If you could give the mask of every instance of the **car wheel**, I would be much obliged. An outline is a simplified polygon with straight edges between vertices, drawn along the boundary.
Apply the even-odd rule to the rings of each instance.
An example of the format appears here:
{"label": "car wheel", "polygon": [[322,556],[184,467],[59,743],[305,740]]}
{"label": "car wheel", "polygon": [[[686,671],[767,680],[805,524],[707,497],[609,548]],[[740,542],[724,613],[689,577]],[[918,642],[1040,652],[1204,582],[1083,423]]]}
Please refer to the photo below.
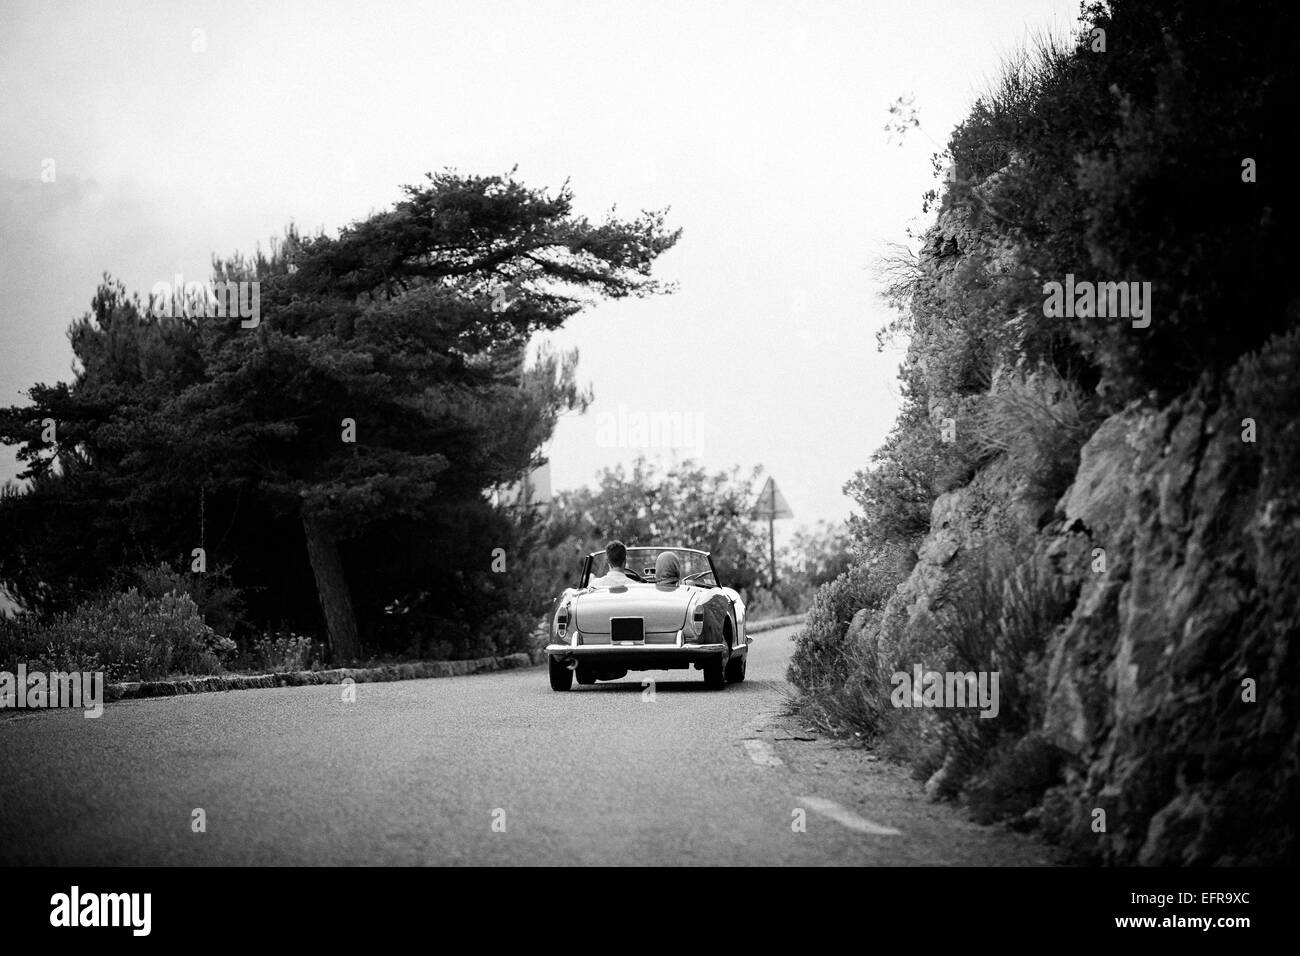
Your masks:
{"label": "car wheel", "polygon": [[576,680],[579,685],[592,685],[596,683],[597,679],[596,673],[592,668],[582,665],[578,665],[575,672]]}
{"label": "car wheel", "polygon": [[564,663],[553,657],[549,659],[549,674],[551,689],[555,691],[570,691],[574,674],[572,670]]}
{"label": "car wheel", "polygon": [[716,661],[710,661],[703,666],[704,681],[707,689],[721,689],[725,686],[726,677],[722,660],[720,656]]}
{"label": "car wheel", "polygon": [[728,683],[742,683],[745,679],[747,660],[747,654],[741,655],[737,655],[733,654],[726,666],[725,673],[725,678]]}

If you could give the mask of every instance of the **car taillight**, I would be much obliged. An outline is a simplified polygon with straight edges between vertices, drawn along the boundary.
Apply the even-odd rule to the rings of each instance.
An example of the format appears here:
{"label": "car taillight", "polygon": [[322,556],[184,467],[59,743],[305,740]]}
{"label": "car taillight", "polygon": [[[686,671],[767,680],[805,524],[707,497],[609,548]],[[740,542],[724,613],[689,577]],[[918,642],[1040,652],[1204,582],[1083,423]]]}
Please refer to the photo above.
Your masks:
{"label": "car taillight", "polygon": [[566,636],[568,620],[568,610],[566,606],[558,612],[556,620],[556,636],[562,638]]}
{"label": "car taillight", "polygon": [[692,620],[692,627],[693,637],[698,638],[704,633],[704,611],[700,606],[694,609]]}

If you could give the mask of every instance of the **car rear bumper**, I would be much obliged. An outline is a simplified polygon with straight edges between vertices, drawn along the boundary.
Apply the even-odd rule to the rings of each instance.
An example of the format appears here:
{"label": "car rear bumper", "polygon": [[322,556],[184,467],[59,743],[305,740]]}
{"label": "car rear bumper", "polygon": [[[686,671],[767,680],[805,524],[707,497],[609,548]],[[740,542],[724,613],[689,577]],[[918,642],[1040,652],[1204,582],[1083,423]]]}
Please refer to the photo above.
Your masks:
{"label": "car rear bumper", "polygon": [[545,648],[550,658],[559,662],[588,664],[603,668],[637,670],[650,670],[688,668],[692,665],[715,662],[726,656],[727,646],[721,643],[710,644],[656,645],[573,645],[552,643]]}

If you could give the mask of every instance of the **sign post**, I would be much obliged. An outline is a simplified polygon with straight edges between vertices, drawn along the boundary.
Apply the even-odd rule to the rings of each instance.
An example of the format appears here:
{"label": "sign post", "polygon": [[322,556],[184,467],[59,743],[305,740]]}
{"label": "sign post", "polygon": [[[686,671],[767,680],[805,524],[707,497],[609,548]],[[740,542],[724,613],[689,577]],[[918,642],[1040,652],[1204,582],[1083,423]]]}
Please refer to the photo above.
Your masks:
{"label": "sign post", "polygon": [[758,497],[758,501],[751,515],[757,519],[766,518],[769,523],[769,587],[776,587],[774,524],[775,519],[793,518],[793,514],[787,502],[777,487],[773,478],[769,477]]}

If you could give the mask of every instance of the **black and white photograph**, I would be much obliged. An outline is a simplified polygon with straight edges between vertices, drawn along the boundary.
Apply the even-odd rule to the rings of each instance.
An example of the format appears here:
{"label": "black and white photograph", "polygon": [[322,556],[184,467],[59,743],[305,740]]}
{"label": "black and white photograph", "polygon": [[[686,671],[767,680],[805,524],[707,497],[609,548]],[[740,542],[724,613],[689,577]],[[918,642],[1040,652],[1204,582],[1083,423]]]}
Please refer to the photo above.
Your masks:
{"label": "black and white photograph", "polygon": [[[1300,202],[1294,143],[1300,112],[1300,6],[1259,0],[482,0],[0,0],[0,865],[16,888],[5,923],[47,940],[180,939],[235,923],[200,900],[248,887],[229,919],[269,921],[268,941],[338,941],[327,915],[429,906],[427,867],[465,870],[464,891],[569,927],[635,923],[663,904],[726,937],[759,906],[812,893],[800,870],[872,868],[873,908],[915,921],[1015,908],[1065,937],[1249,945],[1282,926],[1277,887],[1300,861]],[[684,870],[616,876],[602,891],[553,872],[506,889],[505,869]],[[694,869],[753,870],[716,895]]]}

